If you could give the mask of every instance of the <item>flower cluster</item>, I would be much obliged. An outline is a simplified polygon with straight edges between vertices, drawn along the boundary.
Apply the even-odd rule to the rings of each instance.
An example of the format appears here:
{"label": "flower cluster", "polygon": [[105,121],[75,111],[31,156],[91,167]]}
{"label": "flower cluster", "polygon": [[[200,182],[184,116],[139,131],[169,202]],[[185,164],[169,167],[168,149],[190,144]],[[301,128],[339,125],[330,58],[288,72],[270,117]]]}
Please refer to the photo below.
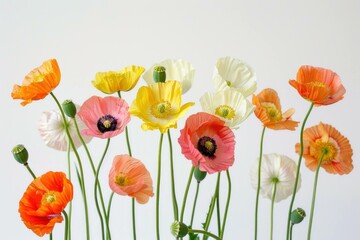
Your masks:
{"label": "flower cluster", "polygon": [[[15,99],[21,99],[23,106],[51,95],[58,109],[42,112],[39,124],[39,132],[46,145],[57,150],[68,152],[67,156],[74,155],[77,161],[73,163],[68,159],[68,173],[49,171],[37,177],[30,167],[26,148],[22,145],[15,146],[12,151],[15,159],[24,165],[34,179],[25,191],[19,202],[20,217],[26,226],[39,236],[47,234],[51,237],[54,226],[65,220],[64,229],[64,239],[71,239],[71,213],[73,197],[83,197],[86,239],[91,239],[87,189],[85,184],[84,167],[89,167],[93,174],[93,197],[100,222],[102,239],[111,239],[110,217],[111,205],[114,194],[131,197],[132,201],[133,238],[136,239],[136,204],[147,204],[152,196],[156,198],[155,208],[156,238],[160,240],[160,195],[163,136],[167,133],[170,146],[170,161],[171,187],[174,222],[168,223],[175,238],[182,238],[188,235],[193,240],[201,238],[225,239],[224,235],[232,188],[230,170],[236,159],[235,149],[236,145],[235,132],[252,113],[258,118],[263,126],[260,142],[260,153],[251,170],[251,184],[256,191],[254,239],[257,239],[258,225],[258,207],[261,195],[271,200],[271,209],[270,238],[272,240],[274,204],[291,196],[285,239],[291,239],[294,225],[299,223],[307,216],[302,208],[293,209],[296,195],[300,189],[301,181],[300,167],[303,158],[308,169],[315,172],[314,188],[309,220],[308,240],[311,234],[318,176],[321,166],[328,173],[341,175],[350,173],[353,169],[352,160],[353,151],[348,139],[332,126],[321,122],[315,126],[305,129],[306,122],[314,106],[323,106],[336,103],[344,97],[345,91],[339,76],[331,70],[310,66],[301,66],[295,80],[288,81],[306,101],[310,101],[310,107],[302,123],[299,143],[295,143],[295,152],[300,156],[297,162],[280,153],[263,154],[265,129],[295,131],[300,123],[292,119],[294,108],[283,112],[278,93],[269,87],[256,94],[257,82],[255,71],[246,63],[231,57],[224,57],[217,61],[213,75],[214,91],[205,93],[198,99],[203,111],[189,115],[180,130],[178,141],[182,155],[192,163],[181,208],[178,204],[173,162],[172,139],[170,130],[178,128],[178,120],[186,115],[195,102],[182,103],[182,97],[191,87],[195,77],[195,68],[188,61],[168,59],[151,66],[147,71],[141,66],[128,66],[119,71],[98,72],[91,84],[105,96],[92,96],[79,105],[67,99],[61,105],[53,91],[59,85],[61,76],[58,64],[55,59],[50,59],[26,75],[22,85],[15,85],[10,95]],[[150,173],[142,161],[133,156],[128,126],[132,115],[144,121],[141,126],[142,130],[158,130],[160,135],[156,179],[154,173]],[[217,175],[214,192],[206,218],[201,229],[195,229],[193,223],[200,185],[207,175]],[[104,181],[99,175],[110,145],[110,139],[125,134],[128,153],[120,152],[114,156],[111,168],[108,172],[107,187],[112,195],[106,197],[103,190]],[[107,140],[103,155],[96,167],[87,145],[94,138]],[[197,188],[190,222],[184,220],[185,209],[192,178],[196,180]],[[221,172],[226,174],[228,186],[226,205],[221,218],[219,204]],[[147,84],[138,88],[136,96],[129,105],[121,93],[133,90],[142,76]],[[76,167],[77,179],[81,191],[79,195],[73,191],[73,181],[70,177],[72,164]],[[218,215],[218,231],[215,235],[209,230],[212,216],[216,208]],[[78,147],[83,147],[86,153],[85,157],[79,155]],[[153,178],[157,182],[154,194]]]}

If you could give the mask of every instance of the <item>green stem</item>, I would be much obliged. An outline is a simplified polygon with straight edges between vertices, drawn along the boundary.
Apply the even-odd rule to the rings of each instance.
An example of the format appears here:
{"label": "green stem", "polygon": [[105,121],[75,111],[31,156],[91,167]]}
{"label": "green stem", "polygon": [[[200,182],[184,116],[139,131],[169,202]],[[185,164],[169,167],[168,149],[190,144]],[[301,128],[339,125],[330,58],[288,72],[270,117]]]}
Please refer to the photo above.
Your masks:
{"label": "green stem", "polygon": [[36,175],[34,173],[31,169],[29,165],[27,164],[29,163],[25,163],[24,165],[27,169],[29,173],[30,173],[34,180],[35,178],[36,180]]}
{"label": "green stem", "polygon": [[160,191],[161,173],[161,156],[163,137],[163,133],[161,133],[160,137],[158,155],[158,170],[157,179],[156,198],[156,229],[157,239],[159,240],[160,238],[159,219],[159,207]]}
{"label": "green stem", "polygon": [[315,203],[317,187],[319,172],[321,164],[326,153],[323,153],[318,163],[316,170],[314,183],[313,190],[313,194],[312,198],[310,214],[309,221],[308,231],[307,240],[310,240],[311,238],[311,234],[313,218],[314,213]]}
{"label": "green stem", "polygon": [[185,191],[183,200],[182,205],[180,217],[180,222],[183,222],[183,220],[185,209],[187,198],[190,187],[191,182],[195,168],[193,165],[192,168],[191,168],[187,183]]}
{"label": "green stem", "polygon": [[274,181],[273,193],[272,196],[271,201],[271,205],[270,222],[270,240],[273,240],[273,222],[274,204],[276,195],[277,187],[277,181]]}
{"label": "green stem", "polygon": [[135,198],[132,198],[132,216],[133,232],[133,239],[136,240],[136,226],[135,211]]}
{"label": "green stem", "polygon": [[292,240],[292,238],[293,228],[294,224],[291,224],[290,229],[290,240]]}
{"label": "green stem", "polygon": [[69,239],[69,218],[65,210],[62,211],[62,212],[64,216],[65,222],[65,228],[64,239],[67,240]]}
{"label": "green stem", "polygon": [[49,240],[52,240],[53,238],[53,234],[51,232],[49,235]]}
{"label": "green stem", "polygon": [[310,114],[314,105],[312,102],[307,113],[302,124],[300,132],[300,150],[298,162],[297,167],[296,176],[293,191],[292,198],[290,204],[288,213],[287,226],[287,230],[286,239],[289,240],[290,220],[292,210],[296,195],[299,178],[301,165],[302,158],[304,150],[303,137],[303,136],[305,125]]}
{"label": "green stem", "polygon": [[[220,237],[221,233],[221,225],[220,210],[220,206],[219,191],[217,191],[216,200],[216,204],[217,220],[218,234]],[[219,183],[219,190],[220,188],[220,181]],[[220,173],[221,172],[217,173],[220,174]]]}
{"label": "green stem", "polygon": [[[68,231],[66,233],[67,239],[71,240],[71,227],[72,209],[72,202],[71,200],[69,204],[68,225]],[[67,153],[67,157],[68,163],[67,161],[68,169],[68,177],[71,182],[71,169],[70,154],[70,150],[71,148],[69,140],[68,139]]]}
{"label": "green stem", "polygon": [[189,232],[192,233],[197,233],[205,235],[213,238],[217,240],[221,240],[221,238],[209,232],[202,230],[189,229]]}
{"label": "green stem", "polygon": [[261,133],[260,148],[259,158],[258,169],[257,190],[256,194],[255,213],[255,224],[254,235],[254,239],[257,240],[258,228],[258,209],[260,192],[261,182],[261,168],[262,158],[263,146],[264,136],[266,128],[267,127],[263,126],[262,135]]}
{"label": "green stem", "polygon": [[112,192],[109,199],[107,211],[107,220],[109,223],[110,215],[111,207],[114,194],[114,192]]}
{"label": "green stem", "polygon": [[200,182],[197,182],[197,184],[195,196],[193,206],[191,218],[190,224],[190,228],[193,224],[193,221],[195,213],[195,210],[197,202],[199,190],[200,184]]}
{"label": "green stem", "polygon": [[89,222],[88,206],[87,202],[86,191],[84,174],[82,165],[79,154],[78,153],[75,145],[71,137],[68,127],[67,120],[65,116],[64,112],[59,102],[53,93],[51,92],[50,94],[53,98],[57,105],[61,113],[64,125],[65,131],[69,140],[71,146],[77,159],[77,160],[79,167],[81,182],[81,189],[83,198],[85,215],[86,229],[86,239],[88,240],[90,239]]}
{"label": "green stem", "polygon": [[174,220],[178,220],[179,219],[177,199],[176,198],[175,181],[174,172],[173,155],[173,150],[171,137],[170,133],[170,129],[166,132],[168,133],[168,137],[170,153],[170,168],[171,180],[172,198],[173,208],[174,216]]}
{"label": "green stem", "polygon": [[227,216],[230,202],[231,196],[231,179],[230,175],[229,170],[226,171],[228,183],[228,193],[226,205],[224,215],[222,226],[220,238],[222,239],[223,237],[226,224]]}

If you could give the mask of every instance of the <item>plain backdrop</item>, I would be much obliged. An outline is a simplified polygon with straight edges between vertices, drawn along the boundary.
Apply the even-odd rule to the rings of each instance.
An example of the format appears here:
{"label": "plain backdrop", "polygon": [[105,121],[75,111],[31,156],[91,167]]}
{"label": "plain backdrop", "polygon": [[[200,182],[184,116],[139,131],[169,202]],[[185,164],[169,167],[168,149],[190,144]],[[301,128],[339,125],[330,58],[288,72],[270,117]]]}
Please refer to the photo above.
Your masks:
{"label": "plain backdrop", "polygon": [[[27,73],[49,58],[57,58],[62,74],[61,84],[53,91],[60,101],[71,98],[79,105],[92,95],[105,96],[90,84],[97,72],[115,70],[134,64],[149,68],[154,64],[165,59],[183,59],[191,62],[196,70],[195,81],[190,91],[183,96],[183,102],[194,101],[195,105],[171,132],[174,147],[177,200],[181,204],[191,163],[182,156],[177,140],[187,116],[202,110],[198,100],[205,92],[214,90],[212,79],[213,68],[218,58],[228,56],[240,59],[251,65],[257,74],[258,86],[257,92],[269,87],[278,91],[284,111],[293,106],[296,110],[293,118],[301,122],[309,106],[288,83],[288,79],[294,79],[299,66],[306,64],[332,69],[339,74],[347,91],[343,100],[333,105],[314,108],[307,123],[308,127],[315,125],[321,121],[332,125],[351,141],[354,152],[353,159],[354,169],[349,175],[339,176],[320,171],[312,238],[318,240],[360,240],[360,225],[358,220],[360,215],[359,134],[360,44],[360,1],[240,1],[190,0],[118,1],[112,0],[64,1],[46,0],[10,1],[0,0],[0,151],[0,239],[22,240],[39,239],[21,221],[18,212],[18,202],[32,178],[25,168],[13,160],[11,148],[20,142],[26,146],[30,154],[30,165],[37,176],[49,171],[66,171],[66,153],[45,147],[37,128],[41,112],[57,108],[51,96],[23,107],[10,96],[14,84],[20,84]],[[251,187],[249,173],[259,154],[259,145],[262,126],[256,116],[252,115],[236,130],[236,160],[230,171],[232,178],[232,195],[224,239],[253,239],[255,190]],[[155,183],[159,134],[158,130],[143,132],[140,127],[141,121],[134,116],[128,126],[134,156],[142,160],[149,170]],[[170,186],[168,141],[164,140],[160,205],[161,239],[172,239],[169,228],[173,219]],[[111,225],[114,239],[132,239],[131,224],[131,201],[128,197],[116,196],[113,202]],[[299,139],[300,128],[293,132],[267,130],[265,134],[264,153],[277,153],[284,154],[297,161],[298,157],[293,148]],[[138,240],[155,240],[155,197],[145,205],[136,205]],[[127,152],[124,134],[112,139],[100,176],[106,201],[110,193],[107,182],[107,176],[114,155]],[[207,177],[201,185],[194,226],[200,229],[208,208],[216,178],[215,174]],[[100,227],[92,199],[93,178],[83,148],[79,149],[83,158],[90,204],[91,239],[100,240]],[[309,215],[314,174],[303,165],[301,171],[303,181],[294,206],[304,208]],[[73,219],[73,239],[86,239],[82,203],[78,183],[74,180],[75,193]],[[285,240],[286,219],[290,198],[275,205],[274,240]],[[259,212],[259,240],[269,239],[270,201],[261,197]],[[106,140],[93,139],[88,146],[97,165],[105,146]],[[294,228],[294,239],[306,239],[308,217],[304,222]],[[227,182],[223,173],[220,190],[221,212],[223,213],[227,191]],[[195,188],[191,185],[184,221],[189,222]],[[146,84],[142,78],[135,89],[122,95],[130,105],[139,87]],[[63,239],[63,224],[57,224],[54,229],[54,239]],[[211,231],[216,233],[216,225],[211,225]]]}

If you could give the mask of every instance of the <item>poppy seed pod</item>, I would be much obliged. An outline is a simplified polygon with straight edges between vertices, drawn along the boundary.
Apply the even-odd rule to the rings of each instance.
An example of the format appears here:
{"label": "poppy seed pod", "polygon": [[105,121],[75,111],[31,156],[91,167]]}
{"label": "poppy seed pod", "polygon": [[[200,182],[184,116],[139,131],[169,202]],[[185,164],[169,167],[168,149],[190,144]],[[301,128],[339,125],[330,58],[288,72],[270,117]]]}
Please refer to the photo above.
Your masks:
{"label": "poppy seed pod", "polygon": [[76,107],[75,104],[71,101],[73,100],[65,100],[62,104],[62,105],[64,112],[68,117],[73,118],[75,117],[76,113],[77,109],[76,111]]}
{"label": "poppy seed pod", "polygon": [[184,223],[178,221],[174,221],[176,222],[173,222],[170,228],[171,230],[172,235],[176,237],[185,237],[188,233],[189,229],[188,228]]}
{"label": "poppy seed pod", "polygon": [[158,83],[159,82],[165,82],[166,80],[166,68],[162,66],[157,66],[154,68],[153,75],[154,82]]}
{"label": "poppy seed pod", "polygon": [[27,149],[21,144],[17,144],[12,150],[13,155],[16,161],[17,161],[22,164],[26,165],[28,160],[28,153]]}
{"label": "poppy seed pod", "polygon": [[306,216],[306,215],[305,211],[301,208],[296,208],[298,209],[293,210],[291,214],[290,219],[292,224],[296,224],[301,223]]}

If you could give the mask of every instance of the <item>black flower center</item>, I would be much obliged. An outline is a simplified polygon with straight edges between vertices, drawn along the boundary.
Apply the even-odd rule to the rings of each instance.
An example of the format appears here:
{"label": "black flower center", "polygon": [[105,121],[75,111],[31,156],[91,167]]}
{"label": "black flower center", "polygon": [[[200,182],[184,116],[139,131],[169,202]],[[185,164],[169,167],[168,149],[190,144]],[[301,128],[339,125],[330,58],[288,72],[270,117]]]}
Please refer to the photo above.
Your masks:
{"label": "black flower center", "polygon": [[214,157],[216,152],[217,146],[214,139],[211,138],[207,136],[204,136],[199,139],[197,144],[197,148],[200,152],[203,155],[209,157]]}
{"label": "black flower center", "polygon": [[97,123],[98,130],[102,133],[110,131],[114,131],[116,129],[117,123],[117,119],[110,115],[105,115],[100,118]]}

